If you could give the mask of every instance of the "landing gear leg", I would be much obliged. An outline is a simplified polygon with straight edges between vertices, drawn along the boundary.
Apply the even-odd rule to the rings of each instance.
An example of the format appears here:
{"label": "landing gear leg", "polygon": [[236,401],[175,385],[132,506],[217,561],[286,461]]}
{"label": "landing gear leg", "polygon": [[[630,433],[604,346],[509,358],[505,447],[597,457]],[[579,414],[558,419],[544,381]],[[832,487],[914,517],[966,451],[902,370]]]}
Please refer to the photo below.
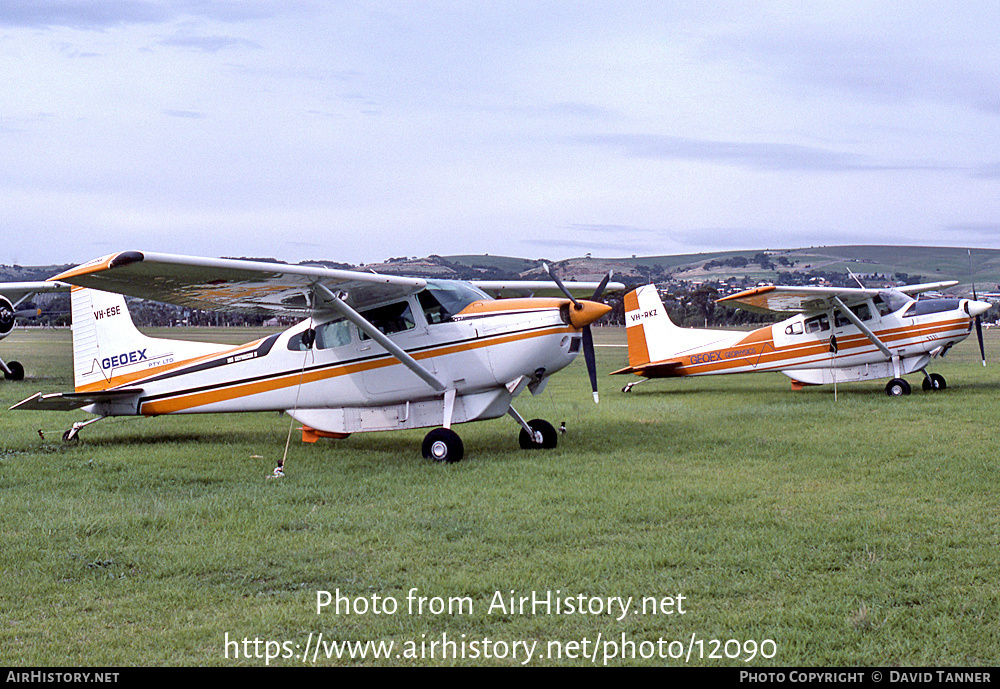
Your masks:
{"label": "landing gear leg", "polygon": [[644,378],[644,379],[628,383],[622,388],[622,392],[626,393],[630,392],[633,387],[642,383],[647,382],[650,378]]}
{"label": "landing gear leg", "polygon": [[101,416],[85,421],[79,422],[75,422],[72,427],[63,434],[63,440],[66,442],[71,442],[77,440],[79,433],[84,427],[101,420],[106,417]]}

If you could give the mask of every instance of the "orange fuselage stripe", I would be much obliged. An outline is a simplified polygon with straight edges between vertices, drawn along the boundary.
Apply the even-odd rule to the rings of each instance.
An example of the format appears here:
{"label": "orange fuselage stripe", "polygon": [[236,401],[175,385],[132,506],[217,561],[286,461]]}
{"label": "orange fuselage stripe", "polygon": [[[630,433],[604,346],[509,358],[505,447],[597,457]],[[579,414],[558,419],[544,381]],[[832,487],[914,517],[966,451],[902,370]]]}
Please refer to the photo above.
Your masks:
{"label": "orange fuselage stripe", "polygon": [[[782,369],[781,364],[802,358],[819,357],[830,359],[829,340],[816,341],[775,348],[768,328],[760,328],[730,347],[681,356],[656,362],[642,362],[648,364],[675,364],[675,368],[671,369],[672,375],[680,376],[724,372],[728,369],[749,365],[757,368],[764,364],[770,369]],[[931,340],[951,331],[968,328],[968,323],[961,319],[915,327],[905,327],[890,329],[875,333],[886,344],[917,338]],[[864,334],[853,333],[838,339],[838,352],[835,358],[846,358],[863,352],[843,353],[848,350],[870,347],[873,352],[878,349]],[[692,363],[692,357],[706,357],[707,361]],[[747,353],[742,352],[750,345],[754,351]],[[632,364],[636,369],[642,364]]]}
{"label": "orange fuselage stripe", "polygon": [[[140,412],[145,415],[167,414],[281,389],[376,369],[402,364],[389,353],[380,358],[362,362],[338,364],[334,363],[317,370],[302,372],[293,372],[268,380],[237,384],[217,389],[191,393],[178,393],[175,397],[143,403]],[[547,335],[562,333],[573,333],[577,331],[569,326],[555,326],[540,330],[490,338],[436,348],[411,354],[415,359],[422,360]]]}

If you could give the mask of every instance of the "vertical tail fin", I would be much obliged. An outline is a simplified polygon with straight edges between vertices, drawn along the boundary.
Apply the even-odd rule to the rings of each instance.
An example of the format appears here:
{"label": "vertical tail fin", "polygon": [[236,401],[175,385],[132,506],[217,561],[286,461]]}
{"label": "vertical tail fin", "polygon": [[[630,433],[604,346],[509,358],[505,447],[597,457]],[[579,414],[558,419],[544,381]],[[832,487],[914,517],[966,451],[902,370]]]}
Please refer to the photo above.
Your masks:
{"label": "vertical tail fin", "polygon": [[629,360],[629,366],[635,367],[665,358],[669,354],[667,345],[672,331],[679,329],[670,319],[654,285],[650,284],[641,287],[626,295],[624,302]]}
{"label": "vertical tail fin", "polygon": [[148,337],[140,332],[133,323],[123,296],[84,288],[73,288],[71,297],[73,326],[74,380],[76,392],[104,390],[128,383],[149,373],[151,369],[169,365],[187,359],[228,349],[228,346]]}

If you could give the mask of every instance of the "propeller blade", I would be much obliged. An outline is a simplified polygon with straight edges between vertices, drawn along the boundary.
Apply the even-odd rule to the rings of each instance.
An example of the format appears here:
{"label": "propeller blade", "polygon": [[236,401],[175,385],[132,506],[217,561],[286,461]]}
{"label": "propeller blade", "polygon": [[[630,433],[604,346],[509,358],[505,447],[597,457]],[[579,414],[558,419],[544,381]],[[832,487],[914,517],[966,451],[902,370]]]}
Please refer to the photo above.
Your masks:
{"label": "propeller blade", "polygon": [[977,335],[983,366],[986,367],[986,359],[984,345],[981,316],[977,315],[975,318],[975,322]]}
{"label": "propeller blade", "polygon": [[603,279],[594,293],[591,298],[591,301],[597,301],[600,297],[607,285],[613,274],[613,271],[609,271]]}
{"label": "propeller blade", "polygon": [[590,326],[588,325],[583,330],[583,348],[586,365],[590,379],[595,403],[599,403],[598,387],[597,380],[596,360],[594,344]]}
{"label": "propeller blade", "polygon": [[[985,368],[986,364],[986,360],[982,328],[981,316],[977,314],[975,317],[975,322],[978,341],[981,354],[982,363]],[[972,285],[973,295],[974,301],[978,301],[978,297],[972,269],[971,248],[968,252],[970,264],[970,277]]]}
{"label": "propeller blade", "polygon": [[[590,325],[586,325],[582,331],[582,341],[584,356],[590,380],[595,403],[599,403],[595,349]],[[571,301],[577,310],[581,310],[583,306],[572,294],[555,274],[548,264],[543,264],[546,271],[559,288]],[[608,272],[592,296],[591,301],[596,301],[602,294],[612,276],[612,272]]]}
{"label": "propeller blade", "polygon": [[558,277],[551,269],[551,267],[547,264],[543,264],[546,271],[559,288],[571,301],[576,309],[581,309],[582,307],[578,300],[575,298]]}

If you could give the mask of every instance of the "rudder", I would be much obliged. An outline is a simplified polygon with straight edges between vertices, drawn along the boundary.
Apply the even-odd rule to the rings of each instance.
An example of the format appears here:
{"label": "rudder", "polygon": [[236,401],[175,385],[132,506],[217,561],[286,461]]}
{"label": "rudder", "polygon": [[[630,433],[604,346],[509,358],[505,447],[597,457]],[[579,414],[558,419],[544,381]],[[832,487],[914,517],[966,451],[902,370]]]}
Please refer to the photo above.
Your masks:
{"label": "rudder", "polygon": [[654,285],[649,283],[625,295],[624,302],[629,361],[632,368],[665,358],[667,354],[665,345],[669,340],[671,332],[679,329],[670,319]]}
{"label": "rudder", "polygon": [[154,338],[145,335],[136,328],[128,311],[124,296],[85,288],[73,288],[71,296],[73,325],[74,381],[76,392],[89,392],[108,389],[128,383],[149,373],[150,369],[168,365],[187,358],[209,354],[226,349],[226,345],[220,345]]}

